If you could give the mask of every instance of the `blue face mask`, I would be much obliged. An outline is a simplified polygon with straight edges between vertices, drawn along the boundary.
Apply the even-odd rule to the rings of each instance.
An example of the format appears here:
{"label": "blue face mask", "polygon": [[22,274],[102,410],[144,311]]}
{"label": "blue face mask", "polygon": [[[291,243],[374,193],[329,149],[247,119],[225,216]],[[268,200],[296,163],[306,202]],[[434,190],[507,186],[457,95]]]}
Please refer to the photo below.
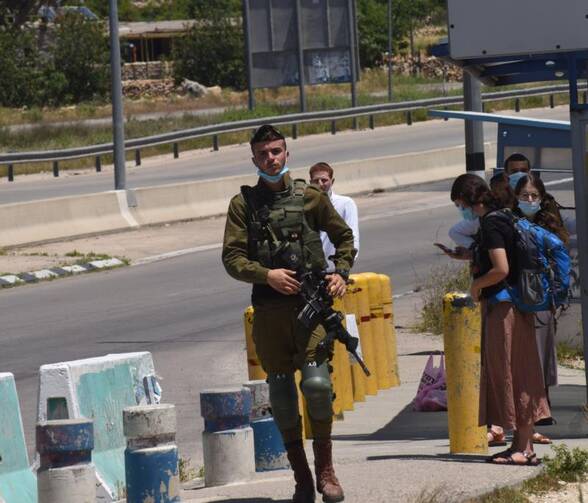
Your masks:
{"label": "blue face mask", "polygon": [[539,201],[518,201],[518,206],[521,211],[524,215],[528,217],[533,217],[541,209]]}
{"label": "blue face mask", "polygon": [[459,207],[457,209],[464,220],[471,221],[476,220],[478,217],[474,213],[471,207],[467,208]]}
{"label": "blue face mask", "polygon": [[517,172],[510,175],[508,181],[509,181],[509,185],[513,191],[514,191],[520,179],[526,176],[528,174],[524,172]]}
{"label": "blue face mask", "polygon": [[257,174],[259,176],[263,179],[271,183],[276,183],[280,181],[282,179],[283,175],[289,171],[289,168],[285,165],[280,172],[278,174],[274,175],[269,175],[262,171],[263,170],[258,169]]}

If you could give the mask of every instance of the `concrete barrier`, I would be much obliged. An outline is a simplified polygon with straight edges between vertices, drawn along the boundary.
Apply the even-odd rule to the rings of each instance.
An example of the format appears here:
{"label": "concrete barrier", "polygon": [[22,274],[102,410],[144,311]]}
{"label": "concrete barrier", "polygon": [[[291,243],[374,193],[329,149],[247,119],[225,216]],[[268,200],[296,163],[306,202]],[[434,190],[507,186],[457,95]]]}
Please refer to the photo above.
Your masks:
{"label": "concrete barrier", "polygon": [[121,499],[124,492],[125,482],[124,453],[126,442],[123,432],[123,408],[131,406],[148,404],[142,379],[155,373],[151,354],[147,352],[136,353],[112,354],[101,357],[44,365],[40,369],[38,416],[38,422],[56,419],[88,418],[94,420],[94,444],[93,459],[99,484],[97,496],[102,501]]}
{"label": "concrete barrier", "polygon": [[205,469],[204,478],[207,487],[247,481],[251,479],[255,472],[254,442],[253,429],[249,426],[252,407],[252,396],[249,388],[229,388],[201,391],[200,396],[201,414],[204,419],[204,430],[202,434],[203,456]]}
{"label": "concrete barrier", "polygon": [[91,420],[85,419],[67,419],[65,420],[52,420],[42,423],[38,423],[36,429],[36,447],[40,457],[40,465],[37,472],[38,488],[38,503],[95,503],[96,497],[95,468],[91,461],[93,445],[93,425]]}
{"label": "concrete barrier", "polygon": [[125,452],[126,487],[126,503],[180,503],[180,485],[178,461],[178,449],[175,443],[176,425],[176,414],[174,405],[168,404],[153,405],[128,407],[123,412],[123,420],[124,430],[127,440],[127,448]]}
{"label": "concrete barrier", "polygon": [[[128,190],[128,199],[134,202],[129,208],[126,191],[114,191],[4,205],[0,205],[0,246],[10,246],[113,231],[145,225],[149,225],[208,217],[225,213],[230,199],[243,184],[252,184],[256,182],[253,165],[249,174],[209,180],[140,188]],[[409,185],[451,178],[465,172],[465,159],[464,146],[420,152],[332,163],[337,175],[337,192],[343,194],[353,194],[380,189],[389,189]],[[294,177],[308,179],[308,171],[308,167],[291,170]],[[491,143],[485,145],[488,158],[495,156],[496,145]]]}
{"label": "concrete barrier", "polygon": [[126,215],[121,208],[121,202],[126,205],[126,200],[122,199],[124,192],[116,191],[109,191],[104,193],[86,194],[77,196],[48,199],[19,203],[0,205],[0,246],[11,246],[29,243],[46,241],[71,236],[87,235],[128,228],[136,224],[130,216]]}
{"label": "concrete barrier", "polygon": [[13,373],[0,373],[0,502],[9,503],[37,503],[37,485],[35,475],[30,469],[18,398]]}
{"label": "concrete barrier", "polygon": [[[385,189],[455,177],[464,172],[464,146],[422,152],[349,161],[332,164],[337,174],[338,193],[351,194],[381,189]],[[230,199],[238,190],[241,185],[257,183],[254,173],[250,175],[227,177],[220,179],[141,188],[132,190],[137,204],[131,210],[132,215],[140,225],[144,225],[201,218],[225,213]],[[292,177],[308,179],[308,168],[298,168],[291,171]],[[488,144],[488,149],[496,148]]]}

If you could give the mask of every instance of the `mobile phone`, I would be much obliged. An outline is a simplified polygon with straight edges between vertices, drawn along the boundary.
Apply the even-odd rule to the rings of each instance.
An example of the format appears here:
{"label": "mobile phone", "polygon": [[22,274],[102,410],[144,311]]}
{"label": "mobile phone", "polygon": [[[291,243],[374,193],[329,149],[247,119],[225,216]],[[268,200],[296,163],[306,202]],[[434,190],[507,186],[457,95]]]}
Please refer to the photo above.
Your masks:
{"label": "mobile phone", "polygon": [[433,243],[434,245],[435,246],[439,248],[444,252],[448,254],[455,254],[456,252],[455,250],[448,247],[441,243]]}

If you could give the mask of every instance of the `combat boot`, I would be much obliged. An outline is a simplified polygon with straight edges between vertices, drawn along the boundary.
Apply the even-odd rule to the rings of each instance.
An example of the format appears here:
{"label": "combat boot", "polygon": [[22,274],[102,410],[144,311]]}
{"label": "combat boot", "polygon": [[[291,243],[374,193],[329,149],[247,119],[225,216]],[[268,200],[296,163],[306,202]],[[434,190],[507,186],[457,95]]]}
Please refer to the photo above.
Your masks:
{"label": "combat boot", "polygon": [[292,503],[315,503],[315,498],[314,481],[307,460],[302,441],[288,443],[286,448],[287,456],[294,474],[295,482],[295,492],[292,498]]}
{"label": "combat boot", "polygon": [[317,482],[317,491],[322,494],[324,502],[331,503],[339,502],[344,500],[344,495],[343,490],[335,474],[332,462],[332,444],[331,440],[314,440],[313,447],[315,458],[315,471]]}

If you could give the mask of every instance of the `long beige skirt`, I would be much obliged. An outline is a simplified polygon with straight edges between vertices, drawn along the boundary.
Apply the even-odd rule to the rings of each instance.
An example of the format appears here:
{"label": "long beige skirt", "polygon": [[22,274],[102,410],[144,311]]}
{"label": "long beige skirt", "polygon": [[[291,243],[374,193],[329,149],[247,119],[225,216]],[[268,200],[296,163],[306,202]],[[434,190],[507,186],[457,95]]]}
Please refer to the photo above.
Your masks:
{"label": "long beige skirt", "polygon": [[482,321],[483,325],[482,344],[482,365],[480,395],[480,425],[498,425],[507,430],[514,430],[518,427],[531,425],[541,419],[551,416],[546,394],[542,370],[535,336],[534,315],[530,313],[521,313],[512,303],[502,302],[490,306],[487,302],[482,301]]}

